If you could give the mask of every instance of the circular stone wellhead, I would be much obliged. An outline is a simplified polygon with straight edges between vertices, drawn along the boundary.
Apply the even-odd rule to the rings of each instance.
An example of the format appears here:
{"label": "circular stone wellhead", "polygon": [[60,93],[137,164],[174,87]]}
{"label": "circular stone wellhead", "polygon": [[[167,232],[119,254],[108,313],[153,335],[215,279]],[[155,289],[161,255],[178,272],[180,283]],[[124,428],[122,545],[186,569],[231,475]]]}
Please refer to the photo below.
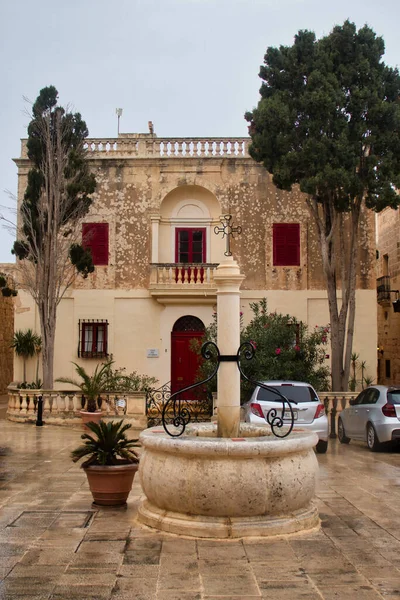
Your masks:
{"label": "circular stone wellhead", "polygon": [[318,510],[313,502],[318,471],[318,463],[313,449],[318,440],[316,434],[294,430],[288,438],[277,439],[266,428],[241,423],[240,438],[216,438],[216,424],[190,425],[181,438],[171,438],[159,427],[148,429],[139,435],[144,450],[141,456],[139,472],[142,487],[147,499],[139,506],[138,517],[139,521],[151,527],[176,534],[198,537],[223,538],[253,536],[275,536],[313,529],[319,526]]}

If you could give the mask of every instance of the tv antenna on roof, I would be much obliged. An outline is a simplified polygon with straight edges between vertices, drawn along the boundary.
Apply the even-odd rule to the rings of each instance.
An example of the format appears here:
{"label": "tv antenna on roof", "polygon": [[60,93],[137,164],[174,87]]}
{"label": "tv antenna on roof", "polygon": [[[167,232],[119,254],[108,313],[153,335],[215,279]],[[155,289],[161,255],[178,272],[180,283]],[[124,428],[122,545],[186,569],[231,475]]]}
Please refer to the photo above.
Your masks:
{"label": "tv antenna on roof", "polygon": [[122,108],[116,108],[116,113],[118,121],[117,132],[119,137],[120,116],[121,118],[123,110]]}

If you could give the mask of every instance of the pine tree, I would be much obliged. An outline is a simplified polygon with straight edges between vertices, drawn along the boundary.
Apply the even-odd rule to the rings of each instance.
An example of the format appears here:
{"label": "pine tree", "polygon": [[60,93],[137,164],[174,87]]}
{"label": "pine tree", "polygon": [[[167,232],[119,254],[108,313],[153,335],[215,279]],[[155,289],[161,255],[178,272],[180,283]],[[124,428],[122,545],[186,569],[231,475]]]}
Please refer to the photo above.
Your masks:
{"label": "pine tree", "polygon": [[[256,108],[244,116],[250,123],[249,130],[252,140],[249,153],[273,175],[273,181],[278,188],[289,191],[295,183],[307,196],[306,202],[317,229],[328,296],[331,330],[332,358],[332,388],[337,391],[348,389],[355,317],[355,295],[360,236],[360,223],[366,208],[378,212],[387,207],[398,208],[400,197],[397,192],[400,186],[400,78],[398,70],[388,67],[382,60],[385,42],[366,25],[357,31],[355,24],[346,21],[342,26],[336,26],[329,35],[318,40],[311,31],[298,31],[292,47],[268,47],[259,75],[263,81],[260,91],[261,98]],[[341,300],[337,301],[339,285],[341,289]]]}

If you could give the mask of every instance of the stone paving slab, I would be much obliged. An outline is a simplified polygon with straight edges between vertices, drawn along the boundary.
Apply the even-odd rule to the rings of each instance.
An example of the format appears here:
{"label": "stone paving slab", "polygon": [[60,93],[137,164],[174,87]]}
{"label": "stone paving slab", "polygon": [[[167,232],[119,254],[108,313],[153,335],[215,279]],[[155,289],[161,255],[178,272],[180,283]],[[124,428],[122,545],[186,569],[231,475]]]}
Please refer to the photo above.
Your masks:
{"label": "stone paving slab", "polygon": [[0,419],[0,445],[9,447],[9,452],[0,458],[0,600],[251,600],[263,598],[273,600],[396,600],[400,598],[400,451],[370,453],[364,444],[351,442],[347,447],[332,440],[326,455],[316,455],[321,466],[317,498],[322,525],[320,531],[272,539],[252,538],[241,540],[198,540],[175,537],[140,526],[134,519],[143,494],[136,478],[127,507],[117,509],[93,507],[85,475],[69,458],[70,451],[79,443],[81,430],[10,423]]}

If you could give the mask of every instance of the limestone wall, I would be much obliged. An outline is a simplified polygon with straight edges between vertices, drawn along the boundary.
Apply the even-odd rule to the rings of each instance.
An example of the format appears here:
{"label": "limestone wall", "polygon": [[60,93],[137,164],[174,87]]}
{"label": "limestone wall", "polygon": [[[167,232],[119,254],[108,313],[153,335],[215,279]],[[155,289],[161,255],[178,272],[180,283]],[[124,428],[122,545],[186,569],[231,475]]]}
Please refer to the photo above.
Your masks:
{"label": "limestone wall", "polygon": [[13,298],[3,297],[0,293],[0,394],[6,393],[6,388],[13,379],[13,351],[10,347],[14,330],[14,315]]}
{"label": "limestone wall", "polygon": [[[400,329],[400,313],[394,313],[392,303],[396,298],[396,294],[392,293],[387,301],[381,302],[378,307],[378,382],[387,385],[391,384],[400,385],[400,356],[399,351]],[[379,253],[376,272],[377,278],[386,275],[390,277],[390,290],[400,290],[400,216],[399,211],[388,208],[377,216],[377,246]]]}
{"label": "limestone wall", "polygon": [[[100,161],[92,159],[98,185],[91,211],[84,221],[108,221],[110,235],[109,240],[110,262],[107,267],[98,267],[93,275],[85,281],[79,280],[76,285],[82,288],[131,289],[148,288],[152,238],[151,216],[160,215],[160,231],[166,226],[165,217],[172,220],[174,208],[170,206],[170,212],[164,210],[164,203],[179,190],[185,199],[207,203],[211,215],[210,262],[221,262],[226,242],[213,234],[212,229],[217,224],[220,215],[229,213],[233,215],[234,223],[242,227],[242,234],[232,242],[235,257],[246,276],[242,289],[284,289],[288,290],[325,289],[321,263],[321,257],[314,223],[307,208],[304,195],[295,188],[290,193],[276,189],[265,169],[250,159],[209,159],[206,165],[199,165],[199,161],[192,159],[157,161],[132,160],[116,161],[111,159]],[[301,259],[298,267],[274,267],[272,259],[272,227],[275,222],[300,223],[301,239]],[[357,287],[361,289],[375,288],[374,255],[374,220],[369,213],[362,217],[359,249],[360,257]],[[174,262],[171,235],[166,233],[166,239],[171,240],[170,245],[160,244],[169,257],[165,262]],[[206,191],[214,200],[206,199]]]}
{"label": "limestone wall", "polygon": [[[246,152],[249,140],[189,139],[164,140],[145,135],[139,136],[125,134],[114,140],[90,140],[88,157],[97,180],[97,188],[90,212],[85,218],[85,222],[109,222],[109,265],[100,267],[86,280],[77,279],[76,286],[85,289],[148,289],[150,271],[152,240],[151,219],[156,216],[160,219],[160,242],[165,256],[159,262],[174,262],[172,237],[164,231],[167,224],[172,230],[172,218],[181,219],[177,206],[184,201],[200,202],[207,207],[211,219],[208,240],[210,261],[218,263],[223,256],[226,242],[212,233],[220,215],[231,213],[235,224],[242,227],[242,233],[232,244],[235,257],[246,276],[242,289],[253,290],[292,290],[325,289],[319,244],[314,223],[306,204],[304,195],[295,186],[291,192],[277,190],[265,168],[251,159]],[[272,224],[285,223],[300,223],[301,248],[300,253],[300,265],[296,267],[274,267],[272,257]],[[375,289],[375,229],[374,216],[367,211],[361,218],[357,288],[364,289]],[[21,157],[16,161],[19,168],[19,182],[18,197],[20,201],[24,193],[29,164],[23,139]]]}
{"label": "limestone wall", "polygon": [[[179,227],[201,227],[207,230],[207,263],[216,264],[224,258],[225,240],[214,232],[221,215],[231,214],[235,225],[242,227],[242,233],[232,241],[232,251],[244,276],[241,308],[246,319],[250,318],[249,303],[267,296],[269,309],[294,315],[312,327],[330,322],[317,233],[303,194],[295,187],[292,192],[279,191],[273,184],[270,175],[242,150],[249,141],[203,140],[197,141],[183,140],[168,141],[126,137],[115,140],[91,140],[88,159],[98,183],[89,214],[85,216],[85,222],[107,222],[109,226],[109,261],[107,266],[96,266],[95,272],[85,280],[78,277],[60,303],[57,321],[55,357],[55,377],[73,375],[72,360],[94,367],[95,360],[79,359],[79,321],[85,319],[104,319],[108,321],[108,352],[113,354],[117,365],[155,376],[164,384],[171,377],[171,331],[176,320],[185,315],[193,315],[209,325],[216,302],[216,291],[204,286],[204,294],[185,295],[185,286],[181,285],[182,293],[162,299],[154,294],[151,281],[152,265],[175,263],[175,230]],[[354,348],[368,364],[368,372],[376,371],[375,224],[373,214],[363,213],[360,232],[357,289],[357,311]],[[300,266],[273,266],[272,228],[274,223],[300,223]],[[31,327],[38,331],[37,312],[31,298],[22,293],[18,296],[17,316],[19,328]],[[21,159],[16,160],[19,170],[19,201],[23,197],[29,165],[23,148]],[[206,144],[212,144],[212,153],[204,154]]]}

